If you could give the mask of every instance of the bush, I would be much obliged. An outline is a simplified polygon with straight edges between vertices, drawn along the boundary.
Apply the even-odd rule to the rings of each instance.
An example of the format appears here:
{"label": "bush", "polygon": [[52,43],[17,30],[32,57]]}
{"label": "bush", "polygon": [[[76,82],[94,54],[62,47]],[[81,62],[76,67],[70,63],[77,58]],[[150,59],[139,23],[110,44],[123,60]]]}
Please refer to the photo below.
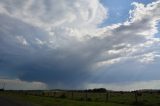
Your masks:
{"label": "bush", "polygon": [[98,102],[99,102],[99,98],[95,98],[95,101]]}
{"label": "bush", "polygon": [[80,101],[84,101],[84,98],[80,97],[82,98],[78,99]]}
{"label": "bush", "polygon": [[59,98],[66,98],[66,97],[65,93],[64,93],[60,95]]}
{"label": "bush", "polygon": [[87,98],[87,101],[92,101],[92,99],[91,98]]}

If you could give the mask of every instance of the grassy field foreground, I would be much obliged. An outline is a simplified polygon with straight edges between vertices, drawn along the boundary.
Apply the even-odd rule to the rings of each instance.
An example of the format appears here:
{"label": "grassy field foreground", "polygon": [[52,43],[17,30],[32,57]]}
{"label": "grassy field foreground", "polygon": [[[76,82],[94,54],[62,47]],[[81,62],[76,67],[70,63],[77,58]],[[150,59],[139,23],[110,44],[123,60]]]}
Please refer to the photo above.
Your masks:
{"label": "grassy field foreground", "polygon": [[87,101],[73,100],[65,98],[61,99],[63,98],[46,97],[42,96],[24,95],[26,94],[11,93],[1,92],[0,95],[0,97],[6,98],[13,101],[20,102],[24,104],[28,104],[28,106],[160,106],[160,95],[156,94],[143,94],[142,100],[138,103],[136,105],[129,94],[118,95],[112,94],[112,99],[111,97],[110,101],[106,102]]}
{"label": "grassy field foreground", "polygon": [[36,96],[28,95],[13,94],[9,93],[2,93],[1,92],[0,97],[3,97],[16,102],[21,102],[22,105],[22,103],[25,104],[29,104],[35,106],[132,106],[130,105],[126,105],[122,104],[112,103],[96,102],[92,102],[80,101],[70,100],[57,98],[45,97]]}

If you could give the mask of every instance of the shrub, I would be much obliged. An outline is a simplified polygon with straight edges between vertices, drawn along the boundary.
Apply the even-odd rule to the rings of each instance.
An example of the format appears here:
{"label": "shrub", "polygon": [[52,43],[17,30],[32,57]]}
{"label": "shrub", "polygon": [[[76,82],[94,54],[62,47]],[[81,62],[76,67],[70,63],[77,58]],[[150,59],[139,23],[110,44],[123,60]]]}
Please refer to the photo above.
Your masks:
{"label": "shrub", "polygon": [[62,98],[66,98],[66,97],[65,93],[62,94],[58,97]]}
{"label": "shrub", "polygon": [[92,99],[91,98],[87,98],[87,101],[92,101]]}

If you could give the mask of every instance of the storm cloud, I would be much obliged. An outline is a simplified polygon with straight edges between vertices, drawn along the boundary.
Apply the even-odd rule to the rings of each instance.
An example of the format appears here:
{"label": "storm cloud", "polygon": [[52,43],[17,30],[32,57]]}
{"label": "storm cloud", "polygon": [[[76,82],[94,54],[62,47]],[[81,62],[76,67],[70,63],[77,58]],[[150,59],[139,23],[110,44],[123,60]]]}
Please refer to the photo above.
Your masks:
{"label": "storm cloud", "polygon": [[[87,83],[90,84],[104,84],[129,82],[155,80],[159,80],[158,76],[154,77],[158,72],[159,59],[160,55],[160,39],[154,36],[159,32],[157,26],[160,20],[160,0],[146,5],[136,2],[132,4],[134,8],[129,12],[130,16],[125,22],[110,25],[103,27],[99,27],[103,22],[107,20],[109,10],[101,4],[100,0],[94,0],[91,2],[88,0],[72,0],[68,1],[64,0],[41,0],[37,1],[33,0],[1,0],[0,3],[0,76],[6,76],[10,79],[18,79],[24,81],[32,82],[34,81],[47,84],[49,88],[85,88]],[[133,69],[129,68],[133,66]]]}

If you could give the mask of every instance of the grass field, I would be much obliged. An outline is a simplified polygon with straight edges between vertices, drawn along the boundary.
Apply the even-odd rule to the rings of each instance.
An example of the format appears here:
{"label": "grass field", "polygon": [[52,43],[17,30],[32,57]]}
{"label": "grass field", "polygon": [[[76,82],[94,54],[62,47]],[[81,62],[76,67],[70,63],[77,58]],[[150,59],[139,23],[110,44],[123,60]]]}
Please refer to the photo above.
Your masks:
{"label": "grass field", "polygon": [[24,103],[25,104],[31,104],[34,106],[160,106],[160,94],[156,93],[143,93],[142,96],[138,97],[138,103],[135,102],[135,95],[132,93],[110,93],[108,99],[108,101],[105,101],[106,97],[106,94],[102,93],[88,93],[87,95],[87,99],[85,99],[86,95],[86,93],[74,93],[74,96],[72,93],[60,92],[55,94],[57,95],[53,97],[53,95],[47,95],[50,93],[45,93],[42,95],[36,95],[35,93],[29,94],[18,92],[1,92],[0,95],[2,97],[8,98],[8,99]]}

